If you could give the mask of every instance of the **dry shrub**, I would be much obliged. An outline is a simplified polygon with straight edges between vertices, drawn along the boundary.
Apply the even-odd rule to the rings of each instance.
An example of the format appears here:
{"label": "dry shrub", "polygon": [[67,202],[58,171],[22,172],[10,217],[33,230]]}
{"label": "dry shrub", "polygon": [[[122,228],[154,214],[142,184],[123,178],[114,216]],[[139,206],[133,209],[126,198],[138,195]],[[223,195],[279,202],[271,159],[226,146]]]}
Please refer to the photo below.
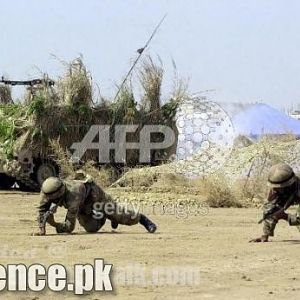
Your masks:
{"label": "dry shrub", "polygon": [[93,178],[95,182],[103,187],[107,187],[111,185],[116,179],[116,173],[113,168],[104,168],[98,169],[100,168],[94,164],[96,163],[92,161],[88,161],[82,165],[76,165],[72,163],[71,159],[71,155],[68,151],[63,149],[60,144],[59,140],[53,140],[49,143],[54,153],[56,163],[60,166],[60,175],[62,178],[75,179],[76,177],[76,171],[79,169],[83,171],[84,173],[89,175]]}
{"label": "dry shrub", "polygon": [[185,100],[189,98],[190,98],[190,96],[188,92],[188,80],[186,80],[180,77],[177,70],[175,63],[173,62],[174,67],[174,71],[173,84],[172,98],[175,102],[179,104],[183,102]]}
{"label": "dry shrub", "polygon": [[294,167],[297,167],[298,156],[297,143],[293,135],[283,135],[279,136],[265,136],[256,143],[242,148],[235,148],[223,169],[224,173],[228,175],[237,198],[248,206],[260,206],[266,198],[268,192],[267,181],[268,173],[271,166],[278,163],[285,162],[290,164]]}
{"label": "dry shrub", "polygon": [[150,187],[157,181],[158,175],[154,168],[144,167],[138,167],[136,168],[130,168],[124,169],[124,174],[117,181],[112,184],[112,187],[133,187],[137,188],[142,187]]}
{"label": "dry shrub", "polygon": [[120,90],[116,99],[111,105],[110,107],[112,110],[113,115],[112,120],[112,124],[133,124],[137,121],[139,116],[138,117],[137,103],[134,97],[133,91],[131,86],[129,84],[125,84]]}
{"label": "dry shrub", "polygon": [[[176,69],[175,62],[174,64],[173,89],[171,93],[171,97],[168,102],[167,102],[161,107],[162,115],[163,119],[167,125],[172,126],[175,131],[177,131],[177,128],[175,124],[175,119],[179,106],[185,101],[191,98],[191,96],[188,92],[188,81],[181,78],[180,78]],[[174,121],[173,125],[172,121]]]}
{"label": "dry shrub", "polygon": [[50,140],[50,146],[54,154],[55,160],[57,164],[60,168],[60,175],[62,178],[71,177],[75,175],[76,169],[74,165],[71,161],[71,154],[65,149],[63,149],[60,143],[59,139],[55,140]]}
{"label": "dry shrub", "polygon": [[235,148],[240,148],[247,147],[253,144],[253,142],[247,137],[243,135],[239,135],[234,139],[233,146]]}
{"label": "dry shrub", "polygon": [[59,100],[56,88],[50,83],[55,82],[50,78],[49,78],[48,74],[44,73],[41,77],[42,81],[40,84],[38,84],[26,87],[26,92],[24,96],[24,101],[23,101],[26,106],[28,106],[32,105],[32,102],[43,102],[43,105],[46,106],[51,105],[55,105],[59,103]]}
{"label": "dry shrub", "polygon": [[190,179],[178,174],[170,173],[160,173],[159,168],[158,167],[133,169],[126,173],[117,181],[111,187],[125,187],[135,189],[133,190],[139,189],[142,191],[146,187],[148,191],[154,192],[167,193],[173,193],[191,195],[198,195],[206,197],[208,205],[212,207],[242,207],[247,206],[246,203],[242,202],[238,196],[237,191],[232,188],[226,178],[221,175],[211,175],[198,179]]}
{"label": "dry shrub", "polygon": [[91,106],[93,103],[92,99],[93,97],[93,91],[90,73],[87,70],[83,62],[82,57],[78,57],[70,63],[64,63],[67,67],[68,70],[66,75],[58,82],[58,89],[60,101],[63,102],[60,104],[65,104],[70,106],[83,105]]}
{"label": "dry shrub", "polygon": [[244,206],[242,202],[237,197],[229,183],[227,178],[220,174],[213,174],[205,177],[197,181],[199,186],[199,189],[203,190],[203,194],[207,196],[207,202],[210,207],[239,207],[239,208]]}
{"label": "dry shrub", "polygon": [[116,177],[116,173],[113,168],[102,168],[98,169],[100,168],[94,164],[96,163],[92,161],[88,161],[83,165],[81,169],[87,174],[89,174],[97,184],[104,188],[109,186],[115,181]]}
{"label": "dry shrub", "polygon": [[183,187],[181,188],[187,187],[191,187],[191,185],[190,180],[185,177],[182,175],[170,173],[163,173],[156,176],[157,177],[157,181],[153,184],[153,188],[157,187],[169,189],[171,190],[175,188],[176,187]]}
{"label": "dry shrub", "polygon": [[161,100],[160,102],[161,94],[161,89],[163,77],[163,69],[161,65],[155,64],[152,58],[149,56],[143,61],[142,66],[139,70],[139,77],[142,88],[143,86],[144,94],[141,104],[144,110],[152,114],[152,121],[161,120]]}
{"label": "dry shrub", "polygon": [[290,133],[286,133],[288,134],[279,134],[265,135],[261,138],[259,142],[265,144],[282,143],[289,142],[297,140],[297,138],[294,134]]}
{"label": "dry shrub", "polygon": [[248,180],[240,180],[235,182],[235,186],[234,191],[237,197],[237,198],[241,200],[245,206],[254,207],[259,207],[264,203],[267,196],[268,191],[268,187],[266,185],[266,178],[261,177],[263,176],[259,176]]}

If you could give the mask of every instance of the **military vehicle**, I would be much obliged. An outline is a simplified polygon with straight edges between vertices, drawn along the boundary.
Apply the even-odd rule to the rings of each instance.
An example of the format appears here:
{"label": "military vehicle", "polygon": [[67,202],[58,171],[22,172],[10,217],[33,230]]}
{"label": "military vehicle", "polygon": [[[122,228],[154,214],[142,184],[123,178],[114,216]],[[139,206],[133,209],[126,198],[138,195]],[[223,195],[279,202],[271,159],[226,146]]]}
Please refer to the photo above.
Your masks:
{"label": "military vehicle", "polygon": [[0,188],[5,189],[12,187],[16,183],[23,189],[38,190],[44,180],[51,176],[57,176],[59,172],[59,168],[56,162],[46,152],[43,156],[43,142],[35,136],[38,130],[38,119],[34,111],[35,99],[30,103],[21,103],[15,104],[12,100],[9,86],[24,85],[28,87],[30,97],[34,97],[36,91],[44,87],[50,87],[54,85],[53,80],[43,79],[37,79],[26,81],[12,81],[1,78],[0,97],[1,102],[0,109],[0,138],[1,142],[0,149]]}
{"label": "military vehicle", "polygon": [[[72,144],[82,140],[92,125],[99,124],[111,125],[120,124],[164,124],[175,127],[174,117],[178,102],[173,99],[161,106],[159,102],[160,93],[159,84],[155,85],[156,93],[150,96],[156,100],[148,101],[148,105],[142,106],[135,101],[132,90],[126,87],[119,91],[118,98],[111,102],[102,101],[96,105],[92,101],[93,95],[91,79],[81,61],[77,59],[71,64],[65,77],[56,82],[47,78],[27,81],[20,81],[0,80],[0,188],[9,188],[16,183],[23,189],[38,191],[46,178],[59,175],[60,167],[56,153],[51,145],[51,141],[57,141],[63,151],[69,151]],[[25,85],[28,91],[23,100],[16,103],[12,102],[10,86]],[[125,164],[115,164],[113,156],[110,164],[118,169],[124,166],[134,166],[138,164],[138,151],[134,150],[127,154]],[[159,164],[174,153],[174,149],[169,151],[156,150],[153,154],[151,164]],[[95,150],[88,150],[78,165],[88,161],[98,162],[99,151]],[[137,132],[135,138],[139,137]]]}

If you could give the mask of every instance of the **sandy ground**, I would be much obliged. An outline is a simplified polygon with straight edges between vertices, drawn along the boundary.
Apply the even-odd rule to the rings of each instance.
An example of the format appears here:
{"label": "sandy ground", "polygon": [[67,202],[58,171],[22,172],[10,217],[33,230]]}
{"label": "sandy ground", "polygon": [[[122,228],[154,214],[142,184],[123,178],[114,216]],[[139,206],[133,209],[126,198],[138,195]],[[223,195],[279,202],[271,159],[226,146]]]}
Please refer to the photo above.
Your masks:
{"label": "sandy ground", "polygon": [[[31,237],[31,233],[36,230],[36,206],[38,202],[38,195],[10,191],[12,192],[0,192],[0,234],[1,238],[0,255],[2,266],[11,263],[23,263],[27,265],[34,263],[41,263],[47,266],[53,263],[63,263],[70,271],[75,263],[93,263],[95,258],[103,258],[114,265],[114,293],[89,293],[82,298],[87,299],[232,299],[291,299],[300,299],[300,265],[299,261],[300,245],[300,234],[297,229],[288,227],[285,223],[279,224],[276,237],[270,243],[260,244],[250,244],[247,240],[260,234],[261,229],[257,222],[261,212],[257,209],[211,209],[197,216],[191,215],[185,218],[172,215],[151,215],[159,227],[158,233],[152,235],[145,232],[141,226],[126,227],[122,226],[114,233],[107,222],[99,234],[87,234],[77,225],[74,235],[56,235],[53,229],[49,228],[47,237]],[[70,292],[55,293],[46,291],[42,293],[15,293],[3,292],[0,299],[79,299]],[[186,280],[178,277],[167,277],[171,274],[190,274],[192,271],[195,276]],[[57,216],[62,219],[64,212],[61,208]]]}

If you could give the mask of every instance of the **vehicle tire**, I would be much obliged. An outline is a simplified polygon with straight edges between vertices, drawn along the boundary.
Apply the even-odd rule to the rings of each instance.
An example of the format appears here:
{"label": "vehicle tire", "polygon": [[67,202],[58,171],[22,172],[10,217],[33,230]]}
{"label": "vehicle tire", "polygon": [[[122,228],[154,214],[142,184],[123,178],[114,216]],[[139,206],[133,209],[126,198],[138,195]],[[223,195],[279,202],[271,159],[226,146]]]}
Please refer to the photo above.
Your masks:
{"label": "vehicle tire", "polygon": [[35,164],[34,171],[32,175],[32,179],[41,187],[43,183],[47,178],[52,177],[58,177],[59,175],[59,168],[57,164],[53,161],[52,160],[48,160],[42,159],[44,160],[39,160],[35,162]]}

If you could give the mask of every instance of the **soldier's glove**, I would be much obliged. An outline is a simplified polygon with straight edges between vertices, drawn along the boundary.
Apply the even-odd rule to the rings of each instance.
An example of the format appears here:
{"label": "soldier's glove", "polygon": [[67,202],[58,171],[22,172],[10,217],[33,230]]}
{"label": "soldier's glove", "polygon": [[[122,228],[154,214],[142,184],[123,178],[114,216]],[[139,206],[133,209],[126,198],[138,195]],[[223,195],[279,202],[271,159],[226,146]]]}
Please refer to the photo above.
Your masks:
{"label": "soldier's glove", "polygon": [[262,242],[268,242],[268,237],[270,236],[266,235],[262,235],[261,237],[253,239],[252,239],[248,242],[255,242],[253,243]]}

